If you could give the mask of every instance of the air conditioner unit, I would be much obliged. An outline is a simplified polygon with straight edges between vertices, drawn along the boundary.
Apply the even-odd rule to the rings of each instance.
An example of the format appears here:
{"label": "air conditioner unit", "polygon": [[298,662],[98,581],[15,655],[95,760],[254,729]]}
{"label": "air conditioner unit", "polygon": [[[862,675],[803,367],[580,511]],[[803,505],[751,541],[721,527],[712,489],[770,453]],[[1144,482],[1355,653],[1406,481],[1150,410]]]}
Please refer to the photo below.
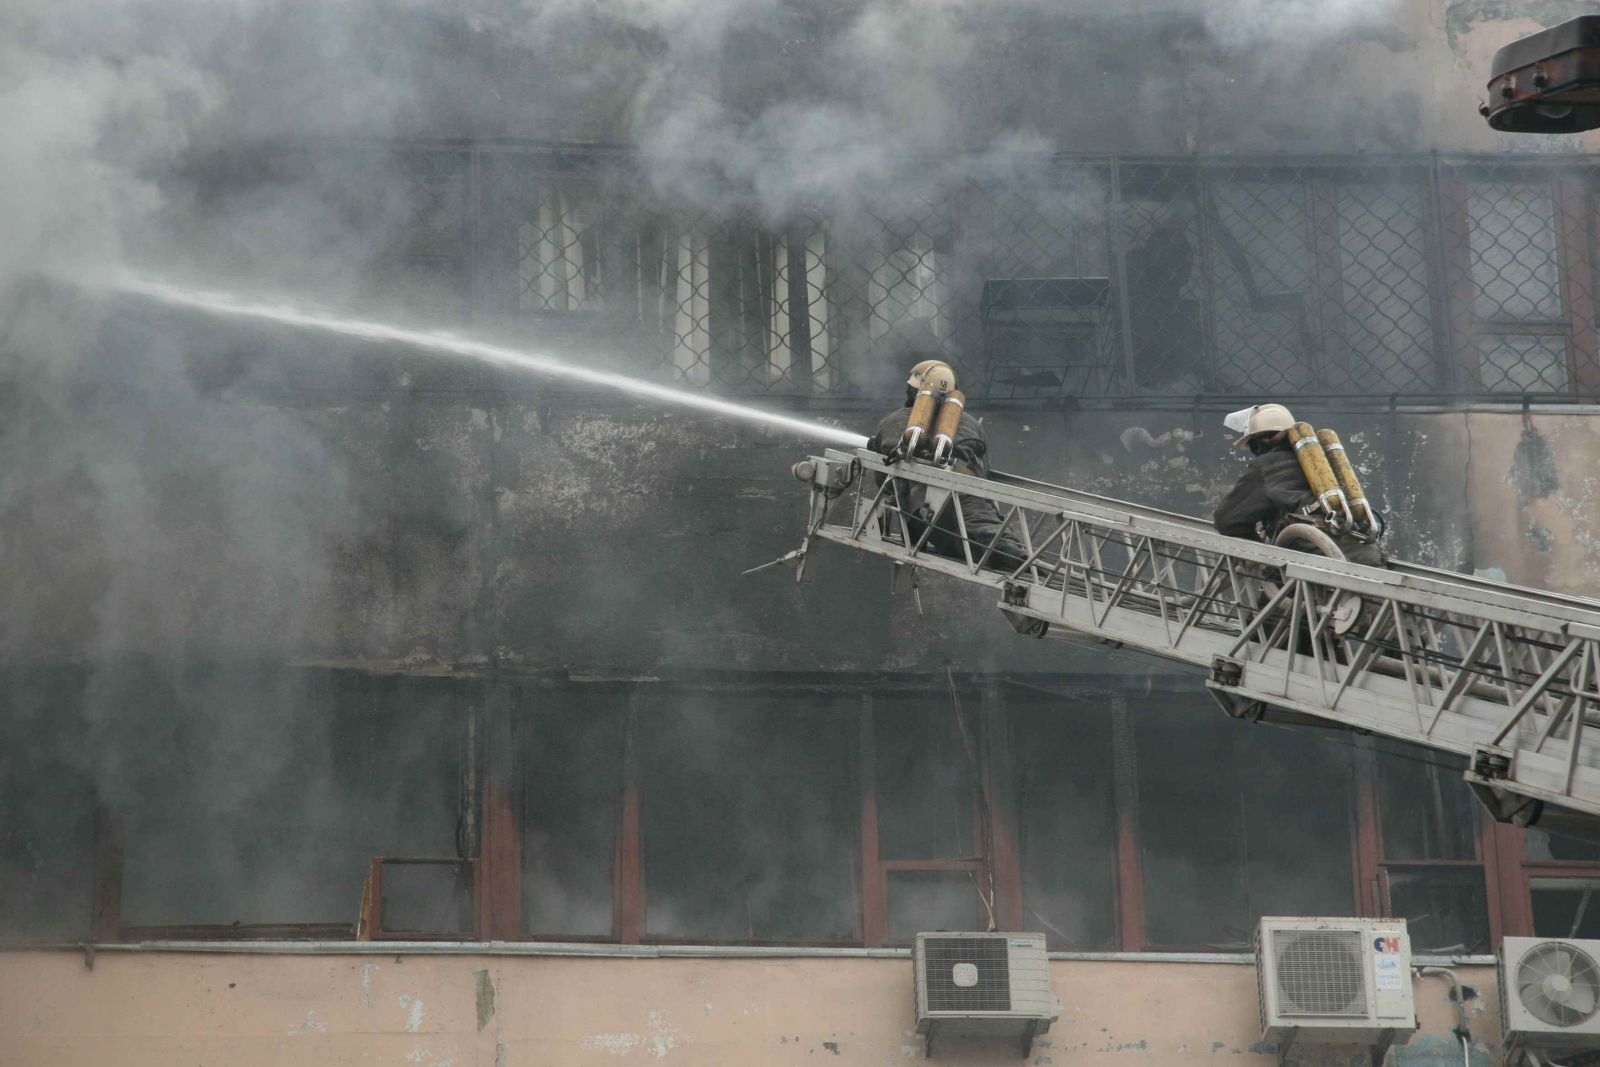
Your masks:
{"label": "air conditioner unit", "polygon": [[1380,1048],[1407,1041],[1416,1028],[1409,940],[1404,920],[1263,917],[1256,935],[1257,969],[1263,1039],[1285,1048],[1298,1043],[1365,1045]]}
{"label": "air conditioner unit", "polygon": [[925,1055],[932,1057],[935,1035],[1016,1040],[1024,1057],[1029,1053],[1034,1036],[1046,1032],[1061,1010],[1052,990],[1044,934],[1034,933],[987,933],[941,932],[916,934],[914,953],[917,1032],[925,1038]]}
{"label": "air conditioner unit", "polygon": [[1522,1050],[1554,1051],[1600,1050],[1600,941],[1550,938],[1504,937],[1499,954],[1500,993],[1505,1046],[1514,1053],[1506,1062],[1521,1062]]}

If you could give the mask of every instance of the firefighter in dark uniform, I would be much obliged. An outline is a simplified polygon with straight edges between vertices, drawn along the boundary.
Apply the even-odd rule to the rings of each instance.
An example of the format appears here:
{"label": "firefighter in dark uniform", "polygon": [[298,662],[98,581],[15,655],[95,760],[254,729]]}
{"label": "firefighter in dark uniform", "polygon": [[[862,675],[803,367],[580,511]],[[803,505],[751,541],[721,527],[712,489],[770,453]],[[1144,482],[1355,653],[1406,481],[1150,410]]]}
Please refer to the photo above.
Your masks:
{"label": "firefighter in dark uniform", "polygon": [[[963,495],[959,505],[975,563],[993,540],[994,544],[984,567],[999,570],[1014,570],[1022,565],[1028,554],[1009,531],[1001,533],[1002,521],[993,501]],[[942,395],[955,389],[955,374],[948,365],[935,359],[919,362],[908,377],[904,404],[884,416],[868,443],[870,449],[892,457],[904,434],[915,397],[920,390],[930,387]],[[934,528],[927,538],[926,547],[941,556],[964,560],[960,529],[948,506],[934,517],[919,499],[900,502],[908,517],[913,538],[920,538],[930,521]],[[982,422],[963,409],[955,437],[953,471],[988,478],[987,444]]]}
{"label": "firefighter in dark uniform", "polygon": [[[1235,447],[1249,450],[1253,457],[1242,475],[1217,508],[1212,519],[1216,529],[1226,535],[1271,543],[1281,528],[1292,520],[1316,524],[1305,509],[1317,502],[1287,435],[1296,420],[1283,405],[1263,404],[1236,415],[1248,417]],[[1376,541],[1341,532],[1328,531],[1348,561],[1373,566],[1384,566],[1384,557]]]}

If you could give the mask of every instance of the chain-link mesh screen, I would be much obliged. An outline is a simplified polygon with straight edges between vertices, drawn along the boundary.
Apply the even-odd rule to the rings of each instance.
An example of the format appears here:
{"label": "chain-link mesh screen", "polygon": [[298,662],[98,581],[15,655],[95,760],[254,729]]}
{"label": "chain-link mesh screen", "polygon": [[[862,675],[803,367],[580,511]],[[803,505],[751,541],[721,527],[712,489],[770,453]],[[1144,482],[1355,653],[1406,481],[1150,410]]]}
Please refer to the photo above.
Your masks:
{"label": "chain-link mesh screen", "polygon": [[656,195],[634,156],[617,151],[486,146],[400,151],[415,231],[398,244],[407,267],[471,312],[672,382],[724,392],[784,396],[893,394],[910,364],[934,356],[954,364],[966,391],[983,401],[1208,396],[1591,399],[1600,394],[1593,287],[1598,172],[1591,160],[1419,159],[1241,162],[1222,160],[1049,159],[978,170],[938,193],[833,215],[820,210],[784,219],[689,205]]}

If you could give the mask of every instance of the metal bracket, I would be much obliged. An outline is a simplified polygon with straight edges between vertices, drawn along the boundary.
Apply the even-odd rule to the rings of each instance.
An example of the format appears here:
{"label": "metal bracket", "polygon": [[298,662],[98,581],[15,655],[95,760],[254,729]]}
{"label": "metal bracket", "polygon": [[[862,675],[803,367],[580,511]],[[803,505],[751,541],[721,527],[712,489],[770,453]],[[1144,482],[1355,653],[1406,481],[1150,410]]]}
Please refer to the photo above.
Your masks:
{"label": "metal bracket", "polygon": [[1006,582],[1002,588],[1002,602],[1000,610],[1015,631],[1024,636],[1042,639],[1049,632],[1049,623],[1022,613],[1008,610],[1007,607],[1026,607],[1028,603],[1028,587],[1022,583]]}
{"label": "metal bracket", "polygon": [[1239,685],[1243,679],[1244,664],[1240,661],[1229,657],[1217,656],[1212,659],[1210,680],[1218,685],[1231,687]]}

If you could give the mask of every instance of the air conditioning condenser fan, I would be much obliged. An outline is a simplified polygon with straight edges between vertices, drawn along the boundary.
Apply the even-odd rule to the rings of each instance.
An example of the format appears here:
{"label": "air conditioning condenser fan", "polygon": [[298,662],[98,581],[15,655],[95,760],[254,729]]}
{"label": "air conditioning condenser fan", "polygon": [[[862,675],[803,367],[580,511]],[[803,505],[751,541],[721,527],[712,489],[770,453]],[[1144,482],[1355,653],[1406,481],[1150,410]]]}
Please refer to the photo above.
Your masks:
{"label": "air conditioning condenser fan", "polygon": [[1361,934],[1355,930],[1279,931],[1274,939],[1281,1011],[1304,1016],[1366,1016],[1367,1004]]}
{"label": "air conditioning condenser fan", "polygon": [[1592,1017],[1600,1007],[1600,968],[1588,954],[1573,944],[1557,941],[1550,941],[1538,945],[1524,954],[1516,965],[1515,982],[1522,1004],[1529,1013],[1548,1025],[1562,1027],[1576,1026]]}

